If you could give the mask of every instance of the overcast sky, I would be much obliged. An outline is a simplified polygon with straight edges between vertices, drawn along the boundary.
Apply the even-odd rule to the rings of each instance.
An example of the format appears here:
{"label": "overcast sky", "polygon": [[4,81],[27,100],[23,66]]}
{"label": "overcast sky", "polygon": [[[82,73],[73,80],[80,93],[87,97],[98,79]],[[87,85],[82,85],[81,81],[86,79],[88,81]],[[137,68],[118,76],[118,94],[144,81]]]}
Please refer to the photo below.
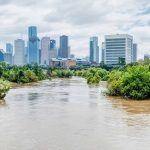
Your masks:
{"label": "overcast sky", "polygon": [[134,36],[134,40],[138,45],[138,57],[142,58],[145,52],[150,54],[150,0],[25,0],[0,0],[0,43],[2,49],[6,42],[12,42],[18,38],[22,38],[27,39],[27,27],[31,25],[36,25],[38,28],[38,34],[40,38],[45,35],[58,40],[58,37],[63,34],[69,35],[70,39],[71,52],[79,56],[84,56],[88,55],[89,51],[89,36],[98,36],[100,46],[104,39],[104,35],[109,34],[123,33],[130,34]]}

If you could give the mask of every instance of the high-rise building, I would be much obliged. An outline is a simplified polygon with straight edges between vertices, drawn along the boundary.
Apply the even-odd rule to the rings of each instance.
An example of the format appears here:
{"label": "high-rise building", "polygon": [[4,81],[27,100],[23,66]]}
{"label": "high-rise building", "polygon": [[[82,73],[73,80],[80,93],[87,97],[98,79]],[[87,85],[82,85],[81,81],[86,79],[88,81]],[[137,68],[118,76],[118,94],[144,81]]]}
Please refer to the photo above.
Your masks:
{"label": "high-rise building", "polygon": [[24,65],[24,57],[25,45],[25,41],[21,39],[17,39],[16,41],[15,39],[14,45],[15,49],[14,62],[15,65],[22,66]]}
{"label": "high-rise building", "polygon": [[133,63],[137,62],[137,48],[138,48],[136,43],[133,44],[132,55],[132,61]]}
{"label": "high-rise building", "polygon": [[57,53],[56,42],[56,40],[50,40],[50,44],[49,55],[49,60],[51,60],[53,58],[57,58],[58,54],[57,55],[58,51]]}
{"label": "high-rise building", "polygon": [[105,43],[103,41],[102,45],[101,58],[101,63],[104,64],[105,58]]}
{"label": "high-rise building", "polygon": [[98,41],[98,37],[91,37],[90,40],[90,62],[93,63],[99,63],[99,50]]}
{"label": "high-rise building", "polygon": [[13,54],[13,45],[10,43],[6,43],[6,53],[10,53]]}
{"label": "high-rise building", "polygon": [[146,60],[150,59],[150,55],[148,54],[144,54],[144,60]]}
{"label": "high-rise building", "polygon": [[133,42],[133,37],[129,35],[123,34],[117,34],[115,35],[106,35],[105,38],[105,64],[108,65],[114,66],[117,65],[121,65],[128,64],[132,62],[132,58],[131,54],[132,56]]}
{"label": "high-rise building", "polygon": [[44,65],[49,65],[49,53],[50,41],[50,37],[43,37],[41,41],[41,64]]}
{"label": "high-rise building", "polygon": [[56,40],[50,40],[50,49],[56,49]]}
{"label": "high-rise building", "polygon": [[4,61],[4,53],[3,49],[0,49],[0,62]]}
{"label": "high-rise building", "polygon": [[69,45],[68,36],[64,35],[60,37],[60,44],[59,53],[59,57],[64,58],[69,58],[69,52],[70,54],[69,50],[70,51],[69,49]]}
{"label": "high-rise building", "polygon": [[4,53],[4,61],[11,65],[13,65],[13,57],[12,53],[6,53],[8,52]]}
{"label": "high-rise building", "polygon": [[28,39],[29,37],[28,42],[28,63],[31,64],[39,64],[39,60],[40,58],[39,53],[40,45],[40,41],[38,37],[37,36],[37,28],[38,27],[32,26],[28,28]]}

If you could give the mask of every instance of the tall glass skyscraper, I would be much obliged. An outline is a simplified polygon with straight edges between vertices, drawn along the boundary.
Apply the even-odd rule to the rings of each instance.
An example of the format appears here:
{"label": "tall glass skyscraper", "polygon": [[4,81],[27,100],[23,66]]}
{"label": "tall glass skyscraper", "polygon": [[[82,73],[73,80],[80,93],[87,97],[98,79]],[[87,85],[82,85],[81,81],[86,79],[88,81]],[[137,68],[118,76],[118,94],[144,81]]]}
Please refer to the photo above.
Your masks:
{"label": "tall glass skyscraper", "polygon": [[6,43],[6,53],[10,53],[13,54],[13,45],[10,43]]}
{"label": "tall glass skyscraper", "polygon": [[99,50],[98,41],[98,37],[91,37],[90,40],[90,62],[93,63],[99,63]]}
{"label": "tall glass skyscraper", "polygon": [[69,57],[70,53],[70,50],[68,44],[69,46],[68,37],[69,36],[64,35],[60,37],[60,44],[59,53],[59,57],[64,58],[69,58],[70,56]]}
{"label": "tall glass skyscraper", "polygon": [[40,57],[39,59],[40,55],[39,57],[40,42],[39,38],[37,36],[37,27],[35,26],[30,26],[28,29],[28,39],[29,37],[28,42],[28,63],[31,64],[39,64],[39,61]]}
{"label": "tall glass skyscraper", "polygon": [[50,40],[50,49],[56,49],[56,40]]}
{"label": "tall glass skyscraper", "polygon": [[50,40],[50,45],[49,56],[49,60],[51,60],[53,58],[57,58],[58,54],[56,46],[56,40]]}

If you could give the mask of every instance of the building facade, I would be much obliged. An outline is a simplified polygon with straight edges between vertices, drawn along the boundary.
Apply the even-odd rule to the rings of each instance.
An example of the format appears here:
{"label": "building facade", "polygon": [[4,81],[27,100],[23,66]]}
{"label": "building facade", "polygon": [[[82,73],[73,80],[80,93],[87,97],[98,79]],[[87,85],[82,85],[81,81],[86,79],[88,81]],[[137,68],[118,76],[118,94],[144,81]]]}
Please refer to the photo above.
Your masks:
{"label": "building facade", "polygon": [[144,54],[144,60],[146,60],[150,59],[150,55],[148,54]]}
{"label": "building facade", "polygon": [[69,43],[68,36],[64,35],[60,37],[60,42],[59,53],[59,57],[62,58],[69,58],[70,48],[69,47]]}
{"label": "building facade", "polygon": [[44,65],[49,65],[49,55],[50,41],[50,37],[43,37],[41,41],[41,64]]}
{"label": "building facade", "polygon": [[37,27],[33,26],[32,26],[28,28],[28,39],[29,37],[28,42],[28,63],[31,64],[39,64],[40,60],[39,61],[40,57],[40,53],[39,55],[40,47],[40,41],[38,37],[37,36]]}
{"label": "building facade", "polygon": [[4,61],[4,53],[3,49],[0,49],[0,62]]}
{"label": "building facade", "polygon": [[56,46],[56,40],[50,40],[50,44],[49,55],[49,60],[51,60],[53,58],[57,58],[58,56],[58,54]]}
{"label": "building facade", "polygon": [[104,64],[105,58],[105,43],[103,41],[102,45],[101,58],[101,63]]}
{"label": "building facade", "polygon": [[106,35],[105,38],[105,62],[103,62],[107,65],[111,65],[112,66],[128,64],[132,62],[132,58],[133,42],[133,37],[129,35],[123,34],[117,34],[115,35]]}
{"label": "building facade", "polygon": [[98,65],[99,61],[99,50],[98,41],[98,37],[91,37],[90,40],[90,62],[93,63],[97,63]]}
{"label": "building facade", "polygon": [[10,53],[13,54],[13,45],[10,43],[6,43],[6,53]]}
{"label": "building facade", "polygon": [[138,47],[136,43],[133,44],[132,57],[132,63],[138,62],[137,61],[137,51]]}
{"label": "building facade", "polygon": [[14,45],[15,51],[14,60],[14,64],[19,66],[23,66],[24,64],[24,57],[25,45],[25,41],[21,39],[17,39],[16,41],[15,39]]}
{"label": "building facade", "polygon": [[13,57],[12,53],[6,53],[8,52],[4,53],[4,61],[11,65],[13,65]]}

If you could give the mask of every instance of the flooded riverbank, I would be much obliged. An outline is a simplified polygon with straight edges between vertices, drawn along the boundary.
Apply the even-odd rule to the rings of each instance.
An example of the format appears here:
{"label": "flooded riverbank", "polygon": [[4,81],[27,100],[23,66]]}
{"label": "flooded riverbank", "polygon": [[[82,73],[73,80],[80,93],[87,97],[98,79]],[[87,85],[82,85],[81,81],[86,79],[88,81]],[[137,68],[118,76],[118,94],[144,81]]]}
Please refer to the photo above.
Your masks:
{"label": "flooded riverbank", "polygon": [[10,90],[5,99],[6,100],[6,104],[0,107],[0,150],[98,150],[102,149],[107,150],[149,150],[150,144],[149,140],[150,134],[150,101],[126,101],[116,97],[110,97],[104,96],[101,92],[105,90],[104,85],[97,87],[92,87],[87,85],[85,80],[80,78],[74,78],[70,79],[55,79],[51,81],[44,81],[39,84],[31,86],[25,86],[13,89]]}

